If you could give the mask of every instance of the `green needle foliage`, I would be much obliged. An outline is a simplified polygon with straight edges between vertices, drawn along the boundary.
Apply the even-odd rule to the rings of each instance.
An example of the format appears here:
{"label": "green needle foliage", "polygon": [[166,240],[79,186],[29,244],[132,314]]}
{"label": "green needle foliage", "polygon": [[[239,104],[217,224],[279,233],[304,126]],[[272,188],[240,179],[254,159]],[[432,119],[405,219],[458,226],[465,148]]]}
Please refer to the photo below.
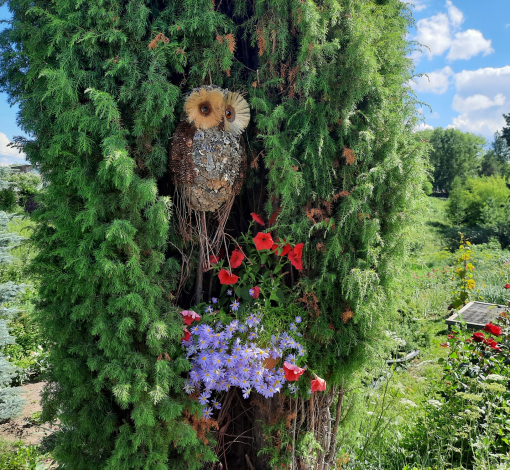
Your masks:
{"label": "green needle foliage", "polygon": [[[0,87],[20,106],[19,123],[30,138],[16,140],[49,185],[36,215],[39,225],[33,240],[39,251],[32,267],[41,284],[38,318],[45,336],[53,342],[50,355],[52,367],[45,396],[44,419],[59,418],[62,425],[54,455],[72,469],[196,469],[214,456],[185,418],[201,408],[182,395],[183,373],[190,368],[179,347],[182,330],[178,310],[168,303],[180,283],[180,269],[191,248],[183,245],[173,224],[167,163],[169,140],[180,117],[184,93],[198,85],[211,83],[245,92],[252,108],[252,121],[246,133],[250,167],[245,187],[232,214],[229,226],[243,228],[263,197],[267,216],[278,210],[277,235],[305,242],[303,277],[293,279],[309,307],[316,297],[319,310],[311,311],[310,350],[315,369],[334,382],[340,379],[340,368],[363,349],[372,328],[382,318],[391,295],[391,277],[405,251],[405,233],[424,182],[423,145],[414,135],[416,102],[408,85],[413,73],[406,33],[412,18],[407,6],[398,0],[274,0],[247,2],[240,0],[78,0],[8,0],[13,19],[0,36]],[[171,360],[157,360],[166,352]]]}

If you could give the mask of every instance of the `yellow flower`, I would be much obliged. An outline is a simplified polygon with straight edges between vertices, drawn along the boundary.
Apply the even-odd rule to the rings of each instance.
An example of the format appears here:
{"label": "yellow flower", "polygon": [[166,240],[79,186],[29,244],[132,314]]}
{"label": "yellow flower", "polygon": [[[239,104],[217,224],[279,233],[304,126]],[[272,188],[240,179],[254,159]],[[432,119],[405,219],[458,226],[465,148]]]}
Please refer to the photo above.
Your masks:
{"label": "yellow flower", "polygon": [[473,279],[468,279],[466,282],[466,287],[472,290],[474,289],[476,283],[475,282]]}

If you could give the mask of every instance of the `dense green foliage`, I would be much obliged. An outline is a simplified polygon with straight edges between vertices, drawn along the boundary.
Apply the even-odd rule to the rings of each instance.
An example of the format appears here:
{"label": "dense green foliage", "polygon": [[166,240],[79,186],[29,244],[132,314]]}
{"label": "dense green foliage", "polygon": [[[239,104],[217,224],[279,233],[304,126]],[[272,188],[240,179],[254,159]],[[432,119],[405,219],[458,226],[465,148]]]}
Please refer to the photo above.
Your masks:
{"label": "dense green foliage", "polygon": [[465,133],[457,129],[444,129],[439,127],[432,130],[427,130],[416,133],[430,142],[431,148],[429,156],[430,163],[433,168],[432,176],[434,188],[439,191],[450,191],[455,177],[459,177],[463,182],[466,178],[477,176],[481,163],[481,159],[484,153],[485,138],[471,133]]}
{"label": "dense green foliage", "polygon": [[29,172],[25,173],[17,171],[12,171],[7,175],[6,180],[9,184],[9,187],[1,190],[0,193],[0,209],[10,212],[15,211],[18,206],[24,209],[28,202],[33,200],[35,196],[40,190],[42,186],[41,176],[33,172]]}
{"label": "dense green foliage", "polygon": [[[355,362],[374,354],[384,344],[371,339],[371,332],[383,326],[384,312],[392,298],[391,278],[406,249],[405,235],[423,185],[423,144],[411,134],[416,122],[414,100],[407,84],[411,76],[410,46],[405,37],[412,16],[401,1],[339,0],[302,2],[297,0],[235,1],[185,0],[181,2],[138,0],[94,0],[87,2],[9,0],[13,21],[1,35],[0,86],[20,108],[20,124],[31,139],[19,140],[30,162],[36,165],[49,185],[36,216],[38,227],[32,240],[39,251],[33,262],[33,272],[40,278],[40,300],[36,313],[45,337],[54,342],[50,355],[51,369],[45,397],[45,419],[59,418],[62,424],[54,456],[72,469],[168,469],[197,468],[214,457],[182,416],[186,406],[192,413],[200,407],[182,395],[183,373],[189,368],[179,345],[181,329],[178,311],[168,303],[176,294],[181,266],[191,249],[183,246],[172,225],[169,177],[166,171],[169,139],[180,115],[183,94],[192,87],[210,82],[245,92],[252,108],[252,123],[247,132],[251,169],[229,224],[238,231],[246,228],[249,211],[265,209],[268,216],[281,209],[275,230],[279,236],[306,242],[303,277],[294,279],[302,295],[317,296],[319,311],[308,311],[310,358],[318,372],[337,384]],[[352,310],[355,318],[344,321],[342,313]],[[175,301],[186,307],[186,294]],[[157,361],[164,352],[173,360]],[[470,141],[470,153],[479,144]]]}
{"label": "dense green foliage", "polygon": [[493,142],[490,149],[485,153],[482,159],[480,170],[480,175],[485,176],[510,176],[510,147],[506,142],[502,135],[499,131],[495,133]]}
{"label": "dense green foliage", "polygon": [[489,176],[491,177],[468,178],[463,182],[458,179],[454,181],[454,188],[451,193],[449,199],[449,216],[454,221],[474,226],[479,225],[482,221],[482,212],[484,207],[491,198],[493,206],[499,207],[506,204],[510,195],[510,191],[506,184],[505,178],[497,176]]}

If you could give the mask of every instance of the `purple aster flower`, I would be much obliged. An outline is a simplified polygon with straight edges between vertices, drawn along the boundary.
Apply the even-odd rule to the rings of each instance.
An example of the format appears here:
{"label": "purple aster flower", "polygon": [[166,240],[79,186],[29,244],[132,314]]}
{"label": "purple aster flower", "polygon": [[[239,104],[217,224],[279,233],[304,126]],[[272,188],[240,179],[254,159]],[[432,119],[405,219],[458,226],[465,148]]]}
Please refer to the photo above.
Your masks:
{"label": "purple aster flower", "polygon": [[228,290],[227,291],[227,295],[231,296],[232,294],[232,290],[230,289]]}
{"label": "purple aster flower", "polygon": [[244,389],[243,390],[243,398],[247,399],[249,396],[251,392],[251,388],[246,388]]}
{"label": "purple aster flower", "polygon": [[234,301],[230,306],[232,310],[233,311],[237,311],[240,305],[239,301]]}
{"label": "purple aster flower", "polygon": [[213,406],[215,409],[220,410],[221,408],[221,403],[220,403],[216,400],[214,401],[213,402]]}
{"label": "purple aster flower", "polygon": [[285,358],[285,362],[286,361],[292,364],[296,364],[296,358],[294,354],[290,354]]}
{"label": "purple aster flower", "polygon": [[290,328],[291,331],[296,331],[297,329],[296,325],[293,323],[291,323],[289,328]]}
{"label": "purple aster flower", "polygon": [[244,324],[240,324],[238,328],[238,331],[242,333],[246,332],[247,330],[247,326]]}
{"label": "purple aster flower", "polygon": [[258,338],[258,334],[255,332],[250,332],[249,337],[250,340]]}
{"label": "purple aster flower", "polygon": [[213,297],[212,299],[212,303],[215,304],[218,302],[218,298]]}
{"label": "purple aster flower", "polygon": [[252,288],[250,288],[249,291],[249,295],[253,297],[255,294],[255,290]]}
{"label": "purple aster flower", "polygon": [[211,305],[210,305],[205,309],[205,313],[209,313],[207,314],[213,313],[213,309]]}
{"label": "purple aster flower", "polygon": [[186,383],[184,387],[184,389],[187,394],[191,394],[194,390],[194,388],[190,383]]}
{"label": "purple aster flower", "polygon": [[210,393],[206,391],[205,391],[199,396],[199,400],[200,404],[204,405],[208,403],[208,398],[210,397]]}
{"label": "purple aster flower", "polygon": [[299,324],[300,322],[301,324],[302,318],[299,316],[298,316],[295,318],[295,322]]}
{"label": "purple aster flower", "polygon": [[299,387],[298,386],[293,384],[289,384],[288,387],[289,391],[294,394],[295,393],[299,390]]}
{"label": "purple aster flower", "polygon": [[210,419],[212,416],[213,411],[212,408],[208,407],[204,409],[203,410],[203,417],[207,418],[205,419]]}

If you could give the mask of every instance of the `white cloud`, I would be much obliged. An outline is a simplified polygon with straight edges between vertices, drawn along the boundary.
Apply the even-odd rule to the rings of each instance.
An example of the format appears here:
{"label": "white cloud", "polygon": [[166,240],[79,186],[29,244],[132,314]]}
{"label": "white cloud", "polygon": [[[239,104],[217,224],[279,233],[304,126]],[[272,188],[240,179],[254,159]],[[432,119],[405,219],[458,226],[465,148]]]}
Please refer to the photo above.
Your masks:
{"label": "white cloud", "polygon": [[24,153],[19,153],[18,149],[7,146],[10,142],[6,135],[0,131],[0,166],[8,165],[16,163],[22,163],[26,162]]}
{"label": "white cloud", "polygon": [[451,23],[454,28],[459,28],[461,24],[462,24],[464,20],[464,16],[462,12],[456,7],[455,7],[451,1],[452,0],[446,0],[446,4],[448,11],[448,15],[450,19]]}
{"label": "white cloud", "polygon": [[416,11],[421,11],[428,7],[427,6],[424,2],[423,0],[407,0],[407,3],[411,3]]}
{"label": "white cloud", "polygon": [[428,48],[424,48],[422,53],[418,52],[412,53],[412,57],[417,63],[423,53],[427,55],[429,59],[442,54],[448,50],[447,59],[451,61],[462,59],[469,59],[481,53],[485,55],[495,52],[491,45],[491,40],[485,39],[479,30],[469,29],[465,31],[459,31],[461,25],[464,21],[464,16],[461,10],[454,5],[451,0],[447,0],[445,4],[448,14],[440,13],[428,18],[423,18],[416,23],[417,33],[414,40]]}
{"label": "white cloud", "polygon": [[451,45],[450,22],[446,14],[440,13],[429,18],[420,19],[417,23],[417,29],[418,33],[414,39],[418,42],[428,47],[424,51],[430,59],[434,56],[443,54]]}
{"label": "white cloud", "polygon": [[505,103],[506,99],[505,95],[500,93],[495,96],[493,100],[484,95],[478,94],[470,96],[465,98],[457,94],[454,97],[452,108],[457,111],[463,113],[467,113],[478,110],[487,109],[496,106],[501,106]]}
{"label": "white cloud", "polygon": [[422,122],[414,128],[415,133],[416,132],[418,131],[429,130],[433,130],[434,128],[434,127],[427,124],[423,122]]}
{"label": "white cloud", "polygon": [[494,52],[494,50],[491,46],[491,40],[485,39],[480,31],[472,29],[469,29],[465,31],[456,33],[449,52],[446,58],[451,61],[461,59],[465,60],[475,56],[482,52],[484,56]]}
{"label": "white cloud", "polygon": [[453,119],[450,127],[455,127],[461,130],[480,134],[490,140],[496,130],[500,130],[505,124],[502,114],[508,112],[507,97],[510,97],[510,65],[499,68],[483,68],[476,70],[465,70],[456,74],[453,79],[457,92],[453,99],[452,108],[461,113]]}
{"label": "white cloud", "polygon": [[453,71],[448,65],[442,69],[431,72],[416,79],[413,88],[418,91],[427,92],[438,94],[442,94],[446,92],[450,84],[450,77],[454,75]]}

